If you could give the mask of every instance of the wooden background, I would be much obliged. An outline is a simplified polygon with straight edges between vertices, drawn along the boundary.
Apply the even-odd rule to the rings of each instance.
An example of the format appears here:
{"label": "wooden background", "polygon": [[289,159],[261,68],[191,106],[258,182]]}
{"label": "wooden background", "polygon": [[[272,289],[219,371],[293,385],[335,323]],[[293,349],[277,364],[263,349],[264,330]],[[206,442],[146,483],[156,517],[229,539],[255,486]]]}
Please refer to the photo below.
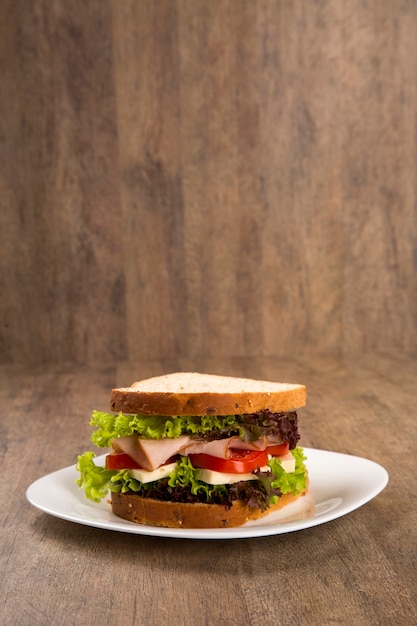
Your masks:
{"label": "wooden background", "polygon": [[417,161],[417,1],[409,0],[371,2],[332,0],[91,0],[0,1],[0,363],[38,365],[62,361],[92,364],[124,360],[234,356],[400,352],[415,356],[417,350],[417,225],[416,221]]}
{"label": "wooden background", "polygon": [[[0,623],[8,626],[89,625],[278,626],[409,626],[417,623],[417,500],[414,492],[417,382],[417,0],[0,0],[0,406],[1,518],[0,529]],[[190,542],[109,532],[54,518],[30,506],[23,493],[38,478],[75,462],[78,454],[91,448],[90,410],[108,410],[109,389],[167,371],[188,369],[305,383],[309,402],[300,416],[301,445],[370,458],[387,469],[391,482],[381,495],[349,515],[304,531],[256,539]]]}

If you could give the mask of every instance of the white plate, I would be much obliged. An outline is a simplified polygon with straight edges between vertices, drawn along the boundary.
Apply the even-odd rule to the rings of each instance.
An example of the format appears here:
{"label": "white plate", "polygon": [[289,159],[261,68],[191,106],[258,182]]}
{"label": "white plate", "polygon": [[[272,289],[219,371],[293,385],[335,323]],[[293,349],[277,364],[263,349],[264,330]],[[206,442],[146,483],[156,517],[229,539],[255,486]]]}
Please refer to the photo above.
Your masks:
{"label": "white plate", "polygon": [[[310,498],[314,500],[315,512],[309,518],[297,519],[297,510],[301,505],[299,500],[285,509],[285,521],[273,514],[237,528],[223,529],[173,529],[134,524],[115,516],[105,500],[98,504],[88,501],[75,483],[78,474],[74,466],[67,467],[39,479],[30,485],[26,494],[28,501],[37,508],[51,515],[70,521],[94,527],[129,533],[162,537],[205,539],[227,539],[246,538],[275,535],[306,529],[328,522],[347,514],[368,502],[384,489],[388,482],[388,474],[384,468],[372,461],[362,458],[334,452],[304,448],[310,480]],[[104,455],[97,458],[98,463],[104,459]]]}

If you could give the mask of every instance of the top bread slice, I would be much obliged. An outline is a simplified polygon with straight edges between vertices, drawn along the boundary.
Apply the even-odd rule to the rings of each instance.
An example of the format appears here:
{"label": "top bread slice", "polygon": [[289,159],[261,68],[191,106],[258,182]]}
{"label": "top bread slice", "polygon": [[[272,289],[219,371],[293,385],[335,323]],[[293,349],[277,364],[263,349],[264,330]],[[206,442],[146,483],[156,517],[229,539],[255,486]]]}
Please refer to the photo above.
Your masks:
{"label": "top bread slice", "polygon": [[147,379],[134,383],[129,387],[113,389],[110,401],[112,411],[130,414],[142,414],[167,416],[208,415],[228,415],[254,413],[266,408],[273,412],[287,412],[303,407],[306,402],[306,389],[304,385],[297,384],[281,383],[190,372],[177,372]]}

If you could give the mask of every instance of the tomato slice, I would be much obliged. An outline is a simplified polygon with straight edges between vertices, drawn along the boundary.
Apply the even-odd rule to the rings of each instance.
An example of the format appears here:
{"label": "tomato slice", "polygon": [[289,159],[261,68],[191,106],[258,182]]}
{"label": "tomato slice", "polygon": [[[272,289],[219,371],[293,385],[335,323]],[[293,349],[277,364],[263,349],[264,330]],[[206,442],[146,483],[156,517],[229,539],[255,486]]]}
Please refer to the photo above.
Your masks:
{"label": "tomato slice", "polygon": [[230,458],[226,459],[216,457],[202,453],[189,455],[192,465],[196,468],[207,469],[220,472],[231,473],[246,473],[266,465],[268,459],[268,455],[266,451],[238,450],[234,450],[233,454]]}
{"label": "tomato slice", "polygon": [[267,453],[273,456],[284,456],[288,453],[289,449],[289,444],[290,443],[286,442],[285,443],[268,446],[266,450]]}
{"label": "tomato slice", "polygon": [[268,446],[265,451],[249,450],[232,450],[232,457],[225,459],[216,457],[202,453],[189,455],[191,462],[195,468],[207,469],[220,472],[229,473],[247,473],[262,467],[266,465],[268,461],[268,455],[277,456],[283,456],[287,454],[289,450],[289,445],[286,441],[285,443]]}
{"label": "tomato slice", "polygon": [[141,466],[128,455],[125,453],[113,453],[106,456],[105,461],[105,465],[106,469],[116,470],[129,469],[141,469]]}

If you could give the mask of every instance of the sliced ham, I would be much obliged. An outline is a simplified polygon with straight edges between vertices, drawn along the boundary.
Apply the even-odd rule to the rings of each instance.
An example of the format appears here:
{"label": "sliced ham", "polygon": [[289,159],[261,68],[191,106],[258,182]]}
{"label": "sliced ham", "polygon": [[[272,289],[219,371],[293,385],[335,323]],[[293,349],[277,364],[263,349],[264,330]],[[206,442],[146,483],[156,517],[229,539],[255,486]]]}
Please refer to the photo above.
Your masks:
{"label": "sliced ham", "polygon": [[180,453],[180,450],[186,445],[189,440],[189,436],[184,436],[174,439],[164,438],[159,440],[147,439],[141,439],[134,435],[113,439],[112,446],[116,452],[123,452],[127,454],[137,462],[144,469],[151,471],[156,469],[171,457]]}
{"label": "sliced ham", "polygon": [[244,441],[237,437],[233,437],[231,448],[235,449],[246,450],[254,450],[261,451],[265,450],[269,446],[274,445],[282,443],[282,438],[278,436],[268,435],[270,436],[263,437],[255,441],[249,442]]}
{"label": "sliced ham", "polygon": [[234,439],[239,439],[237,436],[228,438],[210,441],[198,440],[192,439],[182,452],[185,455],[202,453],[217,457],[226,459],[230,454],[229,449]]}
{"label": "sliced ham", "polygon": [[175,439],[164,438],[159,440],[143,439],[133,435],[112,440],[112,447],[117,452],[123,452],[127,454],[146,470],[153,471],[163,464],[171,457],[177,454],[185,455],[194,454],[205,454],[226,459],[230,457],[233,449],[246,450],[264,450],[270,445],[281,443],[281,439],[273,436],[264,437],[256,441],[246,442],[235,436],[223,439],[209,441],[192,439],[185,435]]}
{"label": "sliced ham", "polygon": [[202,453],[221,458],[228,459],[232,454],[232,450],[250,450],[263,451],[270,445],[281,443],[281,439],[273,436],[264,437],[255,441],[249,442],[241,440],[238,436],[234,436],[228,438],[210,441],[209,442],[202,440],[191,440],[182,453],[187,455],[192,454],[197,454]]}

